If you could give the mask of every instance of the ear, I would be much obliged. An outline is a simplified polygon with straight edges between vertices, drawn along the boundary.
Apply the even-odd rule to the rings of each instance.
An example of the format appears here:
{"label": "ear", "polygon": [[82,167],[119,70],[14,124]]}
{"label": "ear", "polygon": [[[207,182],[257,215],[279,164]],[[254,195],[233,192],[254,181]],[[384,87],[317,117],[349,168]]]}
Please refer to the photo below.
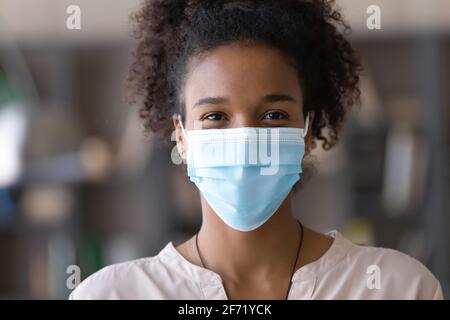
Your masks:
{"label": "ear", "polygon": [[172,116],[172,119],[175,131],[175,135],[178,153],[179,153],[184,162],[186,161],[187,147],[187,142],[184,137],[180,123],[180,119],[177,113]]}
{"label": "ear", "polygon": [[309,125],[307,134],[305,138],[305,153],[307,154],[311,153],[310,152],[313,148],[313,135],[312,128],[314,121],[315,114],[314,111],[310,111],[309,114]]}

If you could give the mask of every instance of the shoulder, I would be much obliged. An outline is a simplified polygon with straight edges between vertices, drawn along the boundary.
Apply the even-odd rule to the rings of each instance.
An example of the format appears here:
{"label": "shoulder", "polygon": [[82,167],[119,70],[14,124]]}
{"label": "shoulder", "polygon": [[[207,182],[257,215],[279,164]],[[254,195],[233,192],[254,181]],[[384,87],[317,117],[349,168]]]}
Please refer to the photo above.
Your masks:
{"label": "shoulder", "polygon": [[157,295],[159,290],[158,285],[152,275],[164,273],[164,264],[160,261],[158,256],[143,258],[107,266],[91,275],[79,284],[72,292],[69,297],[70,300],[105,299],[140,299],[141,288],[145,288],[145,294],[152,292]]}
{"label": "shoulder", "polygon": [[372,279],[379,279],[379,286],[385,296],[396,299],[442,299],[442,290],[439,282],[426,266],[416,259],[408,255],[396,250],[386,248],[356,245],[345,239],[348,244],[347,264],[352,269],[356,269],[365,274],[366,284]]}

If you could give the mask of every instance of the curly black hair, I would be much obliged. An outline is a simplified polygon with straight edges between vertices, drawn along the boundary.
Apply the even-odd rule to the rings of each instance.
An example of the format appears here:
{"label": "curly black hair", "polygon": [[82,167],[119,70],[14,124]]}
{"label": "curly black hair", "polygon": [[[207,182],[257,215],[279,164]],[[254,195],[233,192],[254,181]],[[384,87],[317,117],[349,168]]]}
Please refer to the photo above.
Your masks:
{"label": "curly black hair", "polygon": [[130,15],[134,25],[133,35],[138,42],[132,53],[133,60],[130,67],[127,82],[128,102],[138,107],[140,117],[144,122],[145,132],[163,132],[168,138],[173,130],[170,116],[176,112],[184,112],[183,90],[189,58],[225,44],[237,41],[255,42],[271,46],[280,50],[293,60],[296,64],[304,95],[304,113],[314,111],[315,116],[312,125],[313,148],[317,139],[321,140],[324,149],[330,149],[338,142],[340,129],[349,109],[360,101],[359,81],[361,69],[360,61],[355,51],[345,37],[350,29],[343,19],[333,0],[249,0],[245,1],[227,0],[146,0],[137,12]]}

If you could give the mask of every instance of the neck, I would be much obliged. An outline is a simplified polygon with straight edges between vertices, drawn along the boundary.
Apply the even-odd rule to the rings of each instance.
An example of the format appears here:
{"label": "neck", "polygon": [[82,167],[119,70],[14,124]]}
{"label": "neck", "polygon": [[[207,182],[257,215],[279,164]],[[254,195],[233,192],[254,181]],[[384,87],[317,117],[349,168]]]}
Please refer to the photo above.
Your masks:
{"label": "neck", "polygon": [[215,213],[202,197],[202,203],[203,221],[198,237],[200,252],[206,267],[220,274],[223,278],[236,282],[249,281],[263,277],[268,277],[273,274],[283,274],[291,272],[296,255],[300,238],[300,228],[292,213],[291,204],[291,196],[289,196],[267,222],[255,230],[247,232],[238,231],[225,224]]}

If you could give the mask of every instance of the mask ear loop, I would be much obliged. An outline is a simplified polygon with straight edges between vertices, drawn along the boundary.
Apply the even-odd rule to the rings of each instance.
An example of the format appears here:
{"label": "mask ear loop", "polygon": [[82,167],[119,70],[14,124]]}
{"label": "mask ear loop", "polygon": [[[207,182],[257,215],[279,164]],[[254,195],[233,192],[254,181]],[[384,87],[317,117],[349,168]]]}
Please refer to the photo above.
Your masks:
{"label": "mask ear loop", "polygon": [[178,118],[181,128],[183,136],[187,143],[189,143],[189,139],[188,138],[185,130],[183,124],[182,119],[180,114],[178,114]]}
{"label": "mask ear loop", "polygon": [[305,123],[305,127],[303,131],[302,137],[305,138],[308,132],[309,126],[309,115],[310,115],[308,112]]}

